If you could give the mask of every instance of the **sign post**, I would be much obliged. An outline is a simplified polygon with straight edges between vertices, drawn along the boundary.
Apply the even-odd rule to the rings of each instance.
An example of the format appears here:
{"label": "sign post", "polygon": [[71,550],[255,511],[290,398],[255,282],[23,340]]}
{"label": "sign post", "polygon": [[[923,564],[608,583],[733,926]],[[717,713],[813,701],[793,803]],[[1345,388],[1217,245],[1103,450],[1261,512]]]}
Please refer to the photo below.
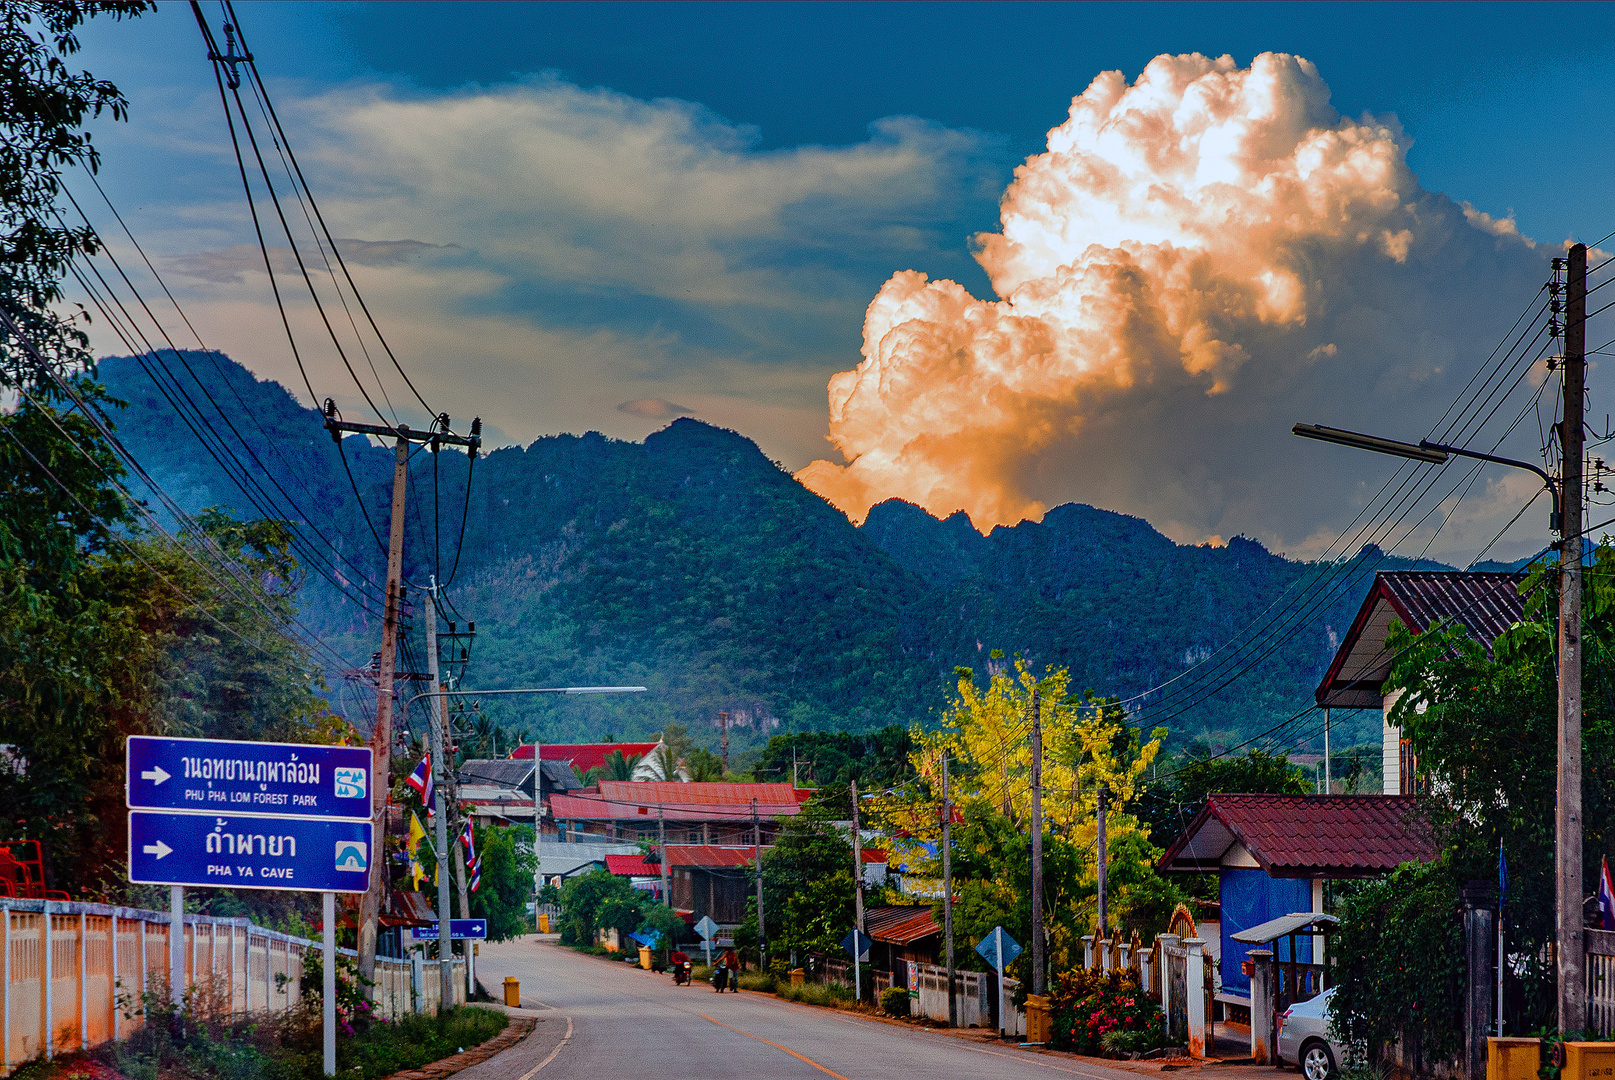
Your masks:
{"label": "sign post", "polygon": [[1009,1034],[1011,1029],[1004,986],[1004,972],[1008,964],[1021,954],[1023,948],[1007,934],[1000,924],[978,944],[977,950],[998,974],[999,1017],[1001,1034]]}
{"label": "sign post", "polygon": [[195,886],[322,892],[323,924],[323,1063],[326,1076],[335,1075],[336,892],[365,893],[375,852],[370,807],[371,752],[355,747],[131,736],[126,743],[129,878],[133,883],[170,885],[169,975],[174,1006],[183,1006],[186,970],[184,951],[184,887]]}
{"label": "sign post", "polygon": [[856,927],[840,942],[841,947],[853,956],[855,972],[855,988],[860,986],[860,963],[867,955],[868,951],[873,944],[873,940]]}
{"label": "sign post", "polygon": [[706,957],[706,964],[710,968],[712,964],[711,956],[712,942],[713,935],[718,931],[719,927],[709,916],[705,916],[696,924],[695,929],[702,938]]}

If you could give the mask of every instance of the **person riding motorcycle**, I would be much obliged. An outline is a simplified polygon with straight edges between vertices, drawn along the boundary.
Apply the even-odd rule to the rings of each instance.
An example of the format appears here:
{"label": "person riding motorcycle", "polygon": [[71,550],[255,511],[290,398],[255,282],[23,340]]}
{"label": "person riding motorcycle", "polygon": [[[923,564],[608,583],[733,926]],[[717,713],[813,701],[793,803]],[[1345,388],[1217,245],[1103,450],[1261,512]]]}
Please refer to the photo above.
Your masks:
{"label": "person riding motorcycle", "polygon": [[688,955],[681,950],[674,950],[671,955],[671,969],[675,985],[688,984],[691,976],[692,964]]}

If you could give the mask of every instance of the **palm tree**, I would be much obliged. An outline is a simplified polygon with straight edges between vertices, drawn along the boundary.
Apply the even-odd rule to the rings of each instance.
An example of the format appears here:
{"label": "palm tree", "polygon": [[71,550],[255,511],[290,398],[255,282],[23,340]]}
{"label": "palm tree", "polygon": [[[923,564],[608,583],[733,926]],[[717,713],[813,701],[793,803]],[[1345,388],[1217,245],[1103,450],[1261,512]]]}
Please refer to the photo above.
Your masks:
{"label": "palm tree", "polygon": [[650,753],[648,765],[656,779],[666,781],[678,781],[682,779],[680,775],[680,763],[671,747],[662,742]]}

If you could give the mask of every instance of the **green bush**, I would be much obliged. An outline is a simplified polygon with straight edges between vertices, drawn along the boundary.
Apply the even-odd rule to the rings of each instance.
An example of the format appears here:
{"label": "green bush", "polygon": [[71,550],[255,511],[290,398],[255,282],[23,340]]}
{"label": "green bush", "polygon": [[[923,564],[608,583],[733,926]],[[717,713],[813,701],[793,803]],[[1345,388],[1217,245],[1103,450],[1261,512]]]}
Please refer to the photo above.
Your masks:
{"label": "green bush", "polygon": [[890,987],[880,994],[880,1006],[883,1011],[892,1016],[907,1017],[910,1013],[910,999],[908,991],[901,987]]}
{"label": "green bush", "polygon": [[750,971],[742,973],[739,977],[739,985],[741,989],[768,993],[772,993],[776,991],[777,982],[773,975],[767,972]]}
{"label": "green bush", "polygon": [[1165,1022],[1158,1003],[1142,992],[1137,975],[1131,972],[1076,969],[1058,975],[1050,997],[1052,1020],[1052,1041],[1056,1047],[1089,1054],[1100,1053],[1104,1037],[1115,1033],[1135,1035],[1128,1052],[1165,1045]]}
{"label": "green bush", "polygon": [[810,983],[794,986],[786,981],[777,983],[776,995],[784,1000],[800,1002],[812,1005],[834,1007],[843,1007],[852,1003],[853,999],[852,988],[843,983],[833,982],[824,984]]}

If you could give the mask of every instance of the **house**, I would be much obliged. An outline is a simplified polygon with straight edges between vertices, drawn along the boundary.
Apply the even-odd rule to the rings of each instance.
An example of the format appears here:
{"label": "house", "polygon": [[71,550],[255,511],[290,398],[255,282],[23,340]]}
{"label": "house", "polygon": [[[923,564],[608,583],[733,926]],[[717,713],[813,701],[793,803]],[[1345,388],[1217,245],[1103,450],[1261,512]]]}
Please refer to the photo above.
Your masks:
{"label": "house", "polygon": [[[574,776],[580,778],[592,769],[605,767],[607,760],[615,752],[621,752],[625,759],[637,759],[632,776],[634,780],[662,779],[652,766],[652,754],[663,743],[657,742],[625,743],[610,742],[587,744],[538,744],[538,760],[559,763],[574,771]],[[512,754],[512,760],[531,762],[534,758],[534,745],[521,745]]]}
{"label": "house", "polygon": [[690,783],[651,781],[601,781],[598,785],[552,796],[549,809],[557,834],[563,842],[661,841],[665,830],[665,843],[734,846],[752,844],[756,831],[766,847],[778,832],[778,818],[795,816],[811,793],[784,783]]}
{"label": "house", "polygon": [[1416,763],[1398,728],[1390,723],[1390,713],[1401,691],[1383,691],[1393,657],[1386,643],[1391,620],[1398,620],[1415,632],[1424,632],[1440,619],[1461,623],[1471,637],[1489,651],[1497,637],[1523,618],[1524,600],[1518,591],[1523,572],[1398,571],[1376,573],[1375,581],[1314,695],[1317,703],[1327,711],[1332,708],[1374,708],[1382,711],[1382,752],[1383,790],[1386,795],[1413,794]]}
{"label": "house", "polygon": [[932,905],[878,905],[867,908],[864,914],[864,930],[875,943],[869,951],[870,966],[889,975],[892,986],[907,987],[910,963],[933,965],[941,963],[942,943],[942,930],[934,920]]}
{"label": "house", "polygon": [[[1417,797],[1406,795],[1322,795],[1212,794],[1182,835],[1164,853],[1158,865],[1163,872],[1218,874],[1219,886],[1218,960],[1221,988],[1215,998],[1226,1005],[1250,1006],[1250,978],[1243,965],[1252,946],[1236,940],[1236,935],[1289,914],[1323,912],[1324,881],[1381,876],[1406,862],[1431,860],[1438,853],[1431,833],[1419,814]],[[1322,964],[1322,938],[1300,938],[1295,956],[1289,956],[1286,942],[1278,942],[1278,961]]]}
{"label": "house", "polygon": [[[670,844],[665,847],[666,872],[671,894],[671,906],[677,911],[690,912],[692,922],[708,916],[717,924],[732,926],[742,922],[753,900],[754,870],[757,849],[749,846]],[[607,856],[607,869],[614,874],[629,877],[635,885],[659,893],[663,871],[662,865],[639,853]]]}
{"label": "house", "polygon": [[530,756],[525,759],[474,759],[466,761],[459,769],[460,799],[479,820],[508,825],[516,821],[532,822],[534,817],[533,804],[536,784],[542,809],[554,792],[575,790],[584,787],[568,763],[559,761],[541,761],[538,769]]}

